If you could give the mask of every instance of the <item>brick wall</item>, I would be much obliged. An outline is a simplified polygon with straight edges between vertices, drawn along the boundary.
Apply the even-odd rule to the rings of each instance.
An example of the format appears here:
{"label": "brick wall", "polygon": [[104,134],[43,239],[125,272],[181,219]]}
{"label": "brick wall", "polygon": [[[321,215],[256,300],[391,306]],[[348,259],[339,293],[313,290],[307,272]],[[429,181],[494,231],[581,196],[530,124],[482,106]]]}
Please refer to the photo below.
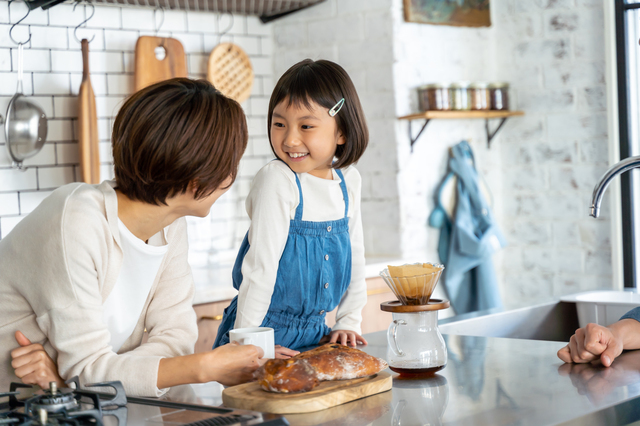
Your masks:
{"label": "brick wall", "polygon": [[599,220],[588,217],[591,193],[595,184],[609,164],[607,133],[603,10],[601,0],[526,1],[516,0],[491,0],[492,26],[488,28],[465,28],[405,23],[402,14],[402,1],[394,0],[394,75],[398,116],[418,110],[416,88],[428,82],[464,80],[471,81],[506,81],[511,83],[512,108],[526,111],[525,117],[509,119],[488,150],[483,120],[432,120],[410,154],[406,123],[400,122],[396,130],[400,169],[398,180],[401,189],[402,241],[405,254],[422,253],[429,259],[437,259],[437,231],[424,226],[433,206],[433,194],[446,168],[447,148],[463,139],[470,140],[480,170],[493,194],[495,215],[510,245],[493,257],[506,307],[518,307],[544,302],[568,293],[612,286],[610,227],[607,210]]}
{"label": "brick wall", "polygon": [[[15,40],[26,40],[30,31],[32,40],[24,49],[24,93],[43,108],[48,118],[48,137],[42,151],[25,162],[27,171],[13,170],[5,145],[4,132],[0,136],[0,236],[5,235],[44,198],[56,188],[79,179],[76,131],[77,103],[76,98],[82,75],[82,58],[79,44],[74,36],[74,27],[83,20],[84,8],[80,5],[74,12],[71,4],[60,4],[46,11],[35,9],[13,32]],[[266,118],[268,99],[273,88],[272,53],[273,39],[271,26],[261,24],[256,17],[235,16],[232,29],[221,39],[239,44],[250,56],[256,77],[251,96],[243,105],[249,124],[250,142],[242,162],[239,178],[230,191],[215,204],[209,217],[205,219],[189,218],[191,251],[189,259],[195,268],[216,263],[220,256],[231,257],[248,227],[244,203],[251,178],[272,156],[266,136]],[[113,120],[125,97],[133,92],[134,51],[137,38],[141,35],[154,35],[153,9],[100,6],[87,26],[78,31],[78,37],[95,38],[90,44],[90,68],[98,115],[102,180],[113,176],[110,146],[110,134]],[[187,55],[189,77],[205,78],[209,53],[219,41],[217,14],[166,10],[164,22],[157,35],[174,37],[181,41]],[[15,92],[17,77],[17,47],[9,37],[10,24],[24,16],[26,9],[23,3],[0,0],[0,114],[4,116],[9,101]],[[224,29],[230,24],[230,15],[222,15],[219,25]]]}
{"label": "brick wall", "polygon": [[505,276],[504,287],[505,298],[516,305],[528,305],[573,292],[612,286],[610,215],[611,202],[605,194],[602,217],[596,220],[588,216],[593,187],[609,165],[607,133],[603,2],[599,0],[574,0],[525,2],[500,0],[493,2],[497,56],[497,76],[512,83],[519,108],[526,111],[526,117],[512,121],[500,137],[499,149],[503,160],[503,223],[511,244],[504,252],[502,267]]}

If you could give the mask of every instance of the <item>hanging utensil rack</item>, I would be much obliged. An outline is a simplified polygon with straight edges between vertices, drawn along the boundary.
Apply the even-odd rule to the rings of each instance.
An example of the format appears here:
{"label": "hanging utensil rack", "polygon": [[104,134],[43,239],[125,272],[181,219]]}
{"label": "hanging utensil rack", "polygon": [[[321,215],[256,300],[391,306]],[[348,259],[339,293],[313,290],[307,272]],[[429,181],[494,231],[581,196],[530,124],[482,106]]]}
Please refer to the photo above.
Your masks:
{"label": "hanging utensil rack", "polygon": [[[92,0],[95,5],[107,4],[111,5],[154,8],[163,8],[167,10],[182,10],[219,13],[227,13],[258,16],[264,24],[268,22],[325,1],[327,0]],[[30,10],[40,7],[45,9],[53,6],[65,0],[26,0]]]}

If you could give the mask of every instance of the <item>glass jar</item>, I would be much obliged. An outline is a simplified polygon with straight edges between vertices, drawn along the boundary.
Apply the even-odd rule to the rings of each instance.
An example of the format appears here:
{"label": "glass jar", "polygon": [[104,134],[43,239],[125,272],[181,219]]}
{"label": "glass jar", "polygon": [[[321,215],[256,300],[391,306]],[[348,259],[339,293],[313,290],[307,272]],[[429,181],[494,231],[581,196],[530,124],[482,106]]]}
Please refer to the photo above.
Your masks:
{"label": "glass jar", "polygon": [[509,84],[504,82],[500,82],[496,83],[491,83],[488,87],[490,95],[490,106],[492,110],[509,110],[509,97],[508,92],[509,88]]}
{"label": "glass jar", "polygon": [[470,85],[468,91],[470,99],[470,110],[488,110],[490,107],[490,96],[488,86],[486,83],[477,82]]}
{"label": "glass jar", "polygon": [[459,82],[453,83],[449,86],[449,91],[451,102],[451,110],[470,110],[470,105],[468,93],[468,83],[464,82]]}
{"label": "glass jar", "polygon": [[435,110],[449,110],[451,109],[448,89],[442,84],[435,83],[423,86],[418,89],[419,103],[420,108],[422,111]]}
{"label": "glass jar", "polygon": [[381,303],[381,309],[392,313],[393,320],[388,328],[387,339],[388,346],[387,351],[387,360],[391,370],[403,376],[429,376],[444,368],[447,362],[447,349],[442,336],[438,329],[438,310],[449,308],[449,302],[437,299],[431,299],[427,305],[403,305],[398,301]]}

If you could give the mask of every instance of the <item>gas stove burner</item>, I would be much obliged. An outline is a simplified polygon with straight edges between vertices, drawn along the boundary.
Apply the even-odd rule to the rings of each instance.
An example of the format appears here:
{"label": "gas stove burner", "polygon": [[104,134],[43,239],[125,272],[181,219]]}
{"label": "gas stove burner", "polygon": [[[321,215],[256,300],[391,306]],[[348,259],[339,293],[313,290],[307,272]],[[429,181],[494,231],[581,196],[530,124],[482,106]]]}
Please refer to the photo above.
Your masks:
{"label": "gas stove burner", "polygon": [[64,388],[58,390],[56,382],[51,382],[49,390],[43,390],[38,392],[36,397],[31,401],[30,410],[36,413],[43,409],[48,413],[57,413],[65,410],[69,411],[78,410],[79,406],[74,394],[74,389]]}
{"label": "gas stove burner", "polygon": [[12,382],[9,393],[0,393],[0,398],[9,397],[9,411],[0,411],[0,426],[103,426],[103,415],[113,416],[117,418],[119,426],[125,426],[127,417],[127,399],[121,382],[109,382],[93,384],[88,384],[87,387],[110,387],[115,390],[115,395],[108,399],[110,395],[105,395],[86,390],[80,389],[77,377],[65,382],[69,385],[75,384],[75,389],[67,388],[58,388],[56,382],[51,382],[49,389],[35,391],[32,395],[24,399],[18,399],[18,389],[36,389],[36,387]]}

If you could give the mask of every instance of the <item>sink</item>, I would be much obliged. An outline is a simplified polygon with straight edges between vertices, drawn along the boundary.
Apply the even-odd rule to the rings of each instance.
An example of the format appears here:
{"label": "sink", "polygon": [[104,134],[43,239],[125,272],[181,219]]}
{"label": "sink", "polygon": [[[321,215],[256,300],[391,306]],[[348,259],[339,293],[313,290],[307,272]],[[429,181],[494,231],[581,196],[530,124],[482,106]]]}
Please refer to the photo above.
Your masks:
{"label": "sink", "polygon": [[595,323],[606,326],[618,321],[625,313],[634,308],[640,306],[640,295],[636,289],[629,289],[625,291],[618,291],[608,290],[579,293],[562,297],[561,301],[566,302],[575,303],[580,326],[583,327],[589,323]]}
{"label": "sink", "polygon": [[495,309],[464,314],[440,320],[439,328],[442,334],[449,334],[473,336],[494,337],[567,342],[579,326],[576,303],[571,302],[558,301],[544,304],[507,311]]}

